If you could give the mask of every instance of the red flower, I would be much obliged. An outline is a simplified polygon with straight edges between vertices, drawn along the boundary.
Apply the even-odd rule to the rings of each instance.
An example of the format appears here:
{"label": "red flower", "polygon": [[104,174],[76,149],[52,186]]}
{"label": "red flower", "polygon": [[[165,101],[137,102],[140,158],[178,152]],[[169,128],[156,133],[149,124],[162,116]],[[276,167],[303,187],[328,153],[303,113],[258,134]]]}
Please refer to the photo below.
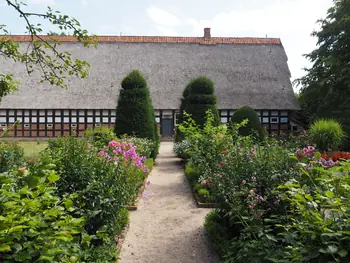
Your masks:
{"label": "red flower", "polygon": [[227,151],[226,148],[222,148],[222,151],[223,153]]}
{"label": "red flower", "polygon": [[224,162],[222,160],[219,164],[220,167],[223,167],[224,166]]}

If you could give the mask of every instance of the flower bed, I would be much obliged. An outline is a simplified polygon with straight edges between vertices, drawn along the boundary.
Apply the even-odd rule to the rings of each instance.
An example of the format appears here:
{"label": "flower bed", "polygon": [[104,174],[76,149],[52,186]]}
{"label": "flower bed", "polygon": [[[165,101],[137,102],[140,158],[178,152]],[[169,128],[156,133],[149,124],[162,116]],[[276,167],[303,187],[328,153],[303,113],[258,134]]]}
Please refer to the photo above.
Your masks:
{"label": "flower bed", "polygon": [[[49,141],[49,148],[42,154],[40,162],[29,167],[29,170],[21,169],[17,171],[9,172],[0,178],[1,203],[0,208],[2,217],[0,226],[0,258],[8,262],[41,262],[45,261],[60,262],[115,262],[118,249],[117,245],[119,236],[128,224],[128,211],[124,208],[131,204],[137,195],[137,191],[144,181],[150,170],[147,166],[147,162],[152,166],[154,161],[141,156],[137,153],[137,148],[132,143],[111,141],[104,148],[102,152],[85,140],[69,137]],[[28,205],[23,208],[23,203]],[[15,217],[17,222],[12,222]]]}
{"label": "flower bed", "polygon": [[350,161],[329,159],[324,156],[311,146],[296,150],[283,140],[269,139],[263,142],[257,142],[252,138],[239,136],[237,130],[244,123],[237,125],[212,127],[210,113],[204,129],[200,130],[190,121],[179,127],[191,144],[189,164],[200,170],[199,181],[209,180],[211,194],[216,201],[217,209],[206,218],[205,226],[224,263],[258,262],[349,262],[348,248],[350,244],[348,221],[350,214],[348,207],[350,202]]}

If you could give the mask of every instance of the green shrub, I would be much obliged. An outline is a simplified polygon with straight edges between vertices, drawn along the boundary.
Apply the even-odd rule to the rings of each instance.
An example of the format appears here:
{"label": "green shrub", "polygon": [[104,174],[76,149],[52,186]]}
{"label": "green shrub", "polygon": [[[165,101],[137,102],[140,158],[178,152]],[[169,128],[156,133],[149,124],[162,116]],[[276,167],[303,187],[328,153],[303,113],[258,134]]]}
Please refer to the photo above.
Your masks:
{"label": "green shrub", "polygon": [[174,145],[173,149],[176,155],[180,158],[184,159],[188,159],[189,157],[189,155],[187,153],[190,148],[190,144],[189,144],[188,140],[184,140],[180,142],[175,142]]}
{"label": "green shrub", "polygon": [[[115,132],[118,137],[125,134],[131,136],[149,139],[158,143],[156,123],[154,115],[154,112],[150,95],[146,80],[138,70],[134,70],[124,78],[121,84],[122,88],[118,98],[118,104],[116,114]],[[159,144],[155,144],[155,147],[150,157],[155,158],[158,152]]]}
{"label": "green shrub", "polygon": [[115,139],[116,139],[116,135],[114,133],[112,129],[104,127],[96,127],[98,128],[90,129],[92,128],[85,130],[85,137],[86,137],[92,140],[94,144],[97,148],[102,148],[103,146],[109,144],[107,143]]}
{"label": "green shrub", "polygon": [[341,144],[345,136],[345,134],[340,123],[335,120],[329,119],[319,119],[314,122],[310,127],[309,132],[309,138],[311,142],[316,145],[319,150],[324,151],[333,150],[337,150]]}
{"label": "green shrub", "polygon": [[[94,247],[101,252],[95,255],[97,256],[114,260],[117,251],[110,248],[113,243],[114,236],[118,234],[118,230],[124,228],[123,221],[118,221],[119,215],[122,212],[123,206],[127,204],[135,191],[135,187],[132,183],[128,167],[123,168],[121,164],[117,166],[112,162],[106,162],[106,159],[99,156],[96,150],[89,151],[88,141],[71,137],[55,139],[50,142],[51,147],[46,151],[46,155],[53,159],[56,166],[55,170],[61,178],[56,183],[59,196],[64,196],[67,194],[73,194],[77,197],[74,201],[74,205],[79,208],[73,214],[78,214],[86,217],[85,228],[89,234],[98,236],[93,240]],[[103,247],[110,247],[103,253]]]}
{"label": "green shrub", "polygon": [[[199,77],[190,81],[183,93],[182,103],[180,107],[180,116],[179,120],[181,124],[184,119],[184,112],[185,112],[191,115],[196,124],[203,128],[205,121],[206,113],[209,109],[211,111],[214,117],[214,125],[219,125],[219,116],[216,104],[215,87],[213,82],[209,78],[205,77]],[[176,142],[181,142],[184,138],[179,129],[178,131],[177,129]]]}
{"label": "green shrub", "polygon": [[67,195],[63,199],[56,194],[56,188],[54,185],[60,177],[52,170],[53,166],[49,159],[45,159],[44,161],[34,165],[27,171],[14,171],[0,176],[0,212],[1,216],[0,233],[0,254],[1,262],[7,263],[14,262],[86,262],[86,257],[84,250],[90,247],[89,243],[92,238],[88,235],[84,229],[85,218],[80,215],[72,216],[76,208],[72,206],[74,196]]}
{"label": "green shrub", "polygon": [[244,126],[239,128],[239,134],[242,136],[249,136],[251,135],[258,139],[263,140],[264,138],[264,132],[260,122],[257,114],[254,109],[253,109],[249,107],[245,106],[240,108],[235,111],[230,120],[234,123],[241,123],[243,120],[248,119],[248,123]]}
{"label": "green shrub", "polygon": [[229,233],[222,222],[221,222],[219,214],[215,211],[211,211],[205,218],[205,221],[204,226],[213,245],[213,246],[218,253],[219,256],[221,257],[228,254],[229,249],[230,245],[230,241],[231,237],[230,238]]}
{"label": "green shrub", "polygon": [[24,164],[24,152],[22,147],[16,142],[10,142],[6,143],[0,143],[0,173],[8,171],[12,169],[18,168]]}
{"label": "green shrub", "polygon": [[192,165],[191,164],[187,164],[185,168],[185,174],[187,178],[188,178],[190,182],[194,183],[198,183],[198,182],[200,175],[200,170]]}

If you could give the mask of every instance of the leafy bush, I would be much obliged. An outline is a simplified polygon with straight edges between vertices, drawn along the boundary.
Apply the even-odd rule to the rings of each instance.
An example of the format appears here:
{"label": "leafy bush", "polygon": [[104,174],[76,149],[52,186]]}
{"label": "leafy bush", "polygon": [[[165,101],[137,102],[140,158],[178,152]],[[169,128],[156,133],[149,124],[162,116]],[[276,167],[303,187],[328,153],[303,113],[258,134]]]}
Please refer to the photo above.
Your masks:
{"label": "leafy bush", "polygon": [[22,147],[16,142],[10,142],[6,143],[0,143],[0,173],[8,171],[12,169],[18,168],[24,164],[24,152]]}
{"label": "leafy bush", "polygon": [[[124,135],[120,137],[122,138],[114,139],[117,141],[122,142],[124,141],[129,143],[129,142],[136,146],[136,150],[139,156],[145,156],[148,158],[153,158],[153,153],[154,149],[158,147],[156,142],[149,139],[143,138],[132,137],[130,136]],[[108,143],[104,144],[107,145]]]}
{"label": "leafy bush", "polygon": [[234,123],[240,123],[246,119],[248,119],[248,123],[246,125],[239,128],[239,134],[242,136],[248,136],[252,135],[260,140],[264,140],[264,132],[260,122],[257,114],[254,109],[251,108],[247,106],[245,106],[236,110],[233,114],[231,120]]}
{"label": "leafy bush", "polygon": [[225,255],[229,253],[230,242],[231,238],[229,234],[228,230],[223,222],[221,222],[221,219],[219,215],[216,211],[212,211],[206,216],[204,226],[215,249],[218,253],[220,255]]}
{"label": "leafy bush", "polygon": [[86,137],[92,140],[94,144],[97,148],[102,148],[103,146],[108,144],[108,143],[116,138],[116,136],[112,129],[103,127],[96,127],[98,128],[90,129],[92,128],[85,130],[85,137]]}
{"label": "leafy bush", "polygon": [[[214,126],[219,124],[219,116],[218,111],[216,105],[215,86],[213,82],[209,78],[205,77],[199,77],[190,81],[183,93],[182,104],[180,107],[181,111],[179,120],[181,124],[185,120],[184,116],[184,112],[191,115],[196,124],[202,128],[204,126],[206,113],[209,109],[212,113],[214,118],[213,121]],[[181,130],[177,130],[176,142],[181,142],[184,138],[182,134],[181,135]]]}
{"label": "leafy bush", "polygon": [[[123,80],[121,84],[122,88],[118,98],[118,104],[116,114],[115,132],[119,137],[124,134],[141,138],[146,138],[158,143],[157,130],[153,107],[146,80],[138,70],[132,70]],[[155,158],[157,154],[159,145],[155,143],[155,147],[152,153],[152,158]]]}
{"label": "leafy bush", "polygon": [[79,207],[73,214],[84,215],[86,218],[85,228],[89,234],[97,236],[93,241],[93,243],[99,253],[89,252],[102,260],[114,260],[116,253],[116,248],[111,250],[111,246],[115,247],[114,237],[120,229],[124,228],[125,220],[120,220],[123,207],[128,204],[135,195],[136,188],[135,184],[140,180],[139,177],[144,178],[144,173],[138,170],[147,168],[143,163],[146,157],[141,159],[135,152],[135,148],[131,143],[111,141],[105,149],[97,154],[96,148],[91,150],[86,140],[69,137],[67,138],[60,138],[51,142],[46,154],[52,158],[56,166],[55,169],[61,178],[57,183],[57,192],[61,197],[68,193],[75,195],[74,206]]}
{"label": "leafy bush", "polygon": [[345,134],[339,122],[335,120],[327,119],[320,119],[312,123],[309,130],[309,136],[310,142],[316,145],[318,149],[322,151],[335,150],[340,146],[345,136]]}
{"label": "leafy bush", "polygon": [[176,155],[180,158],[184,159],[188,159],[189,157],[189,156],[186,152],[189,150],[190,146],[189,142],[186,140],[184,140],[180,142],[175,142],[174,145],[173,149]]}
{"label": "leafy bush", "polygon": [[54,168],[49,159],[44,159],[43,161],[31,167],[29,171],[22,170],[18,171],[13,171],[8,174],[2,174],[0,177],[0,212],[1,216],[0,233],[0,254],[1,262],[83,262],[87,259],[83,251],[90,248],[89,242],[93,238],[88,235],[84,229],[85,218],[81,216],[74,217],[70,214],[76,210],[72,205],[74,196],[69,196],[62,198],[57,195],[55,184],[59,177],[52,168]]}

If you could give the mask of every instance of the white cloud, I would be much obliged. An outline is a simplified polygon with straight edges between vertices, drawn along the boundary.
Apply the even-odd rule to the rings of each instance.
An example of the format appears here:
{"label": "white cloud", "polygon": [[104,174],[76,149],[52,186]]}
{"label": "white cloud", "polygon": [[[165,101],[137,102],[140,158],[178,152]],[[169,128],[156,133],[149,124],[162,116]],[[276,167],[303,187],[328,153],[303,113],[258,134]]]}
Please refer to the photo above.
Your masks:
{"label": "white cloud", "polygon": [[52,5],[54,4],[54,0],[30,0],[30,3],[33,4],[39,4]]}
{"label": "white cloud", "polygon": [[163,36],[179,36],[179,33],[172,29],[168,27],[162,26],[158,26],[160,25],[156,26],[156,28],[160,33]]}
{"label": "white cloud", "polygon": [[146,11],[148,16],[156,23],[163,26],[170,26],[168,27],[178,26],[181,24],[180,20],[174,15],[166,11],[156,7],[148,7]]}

